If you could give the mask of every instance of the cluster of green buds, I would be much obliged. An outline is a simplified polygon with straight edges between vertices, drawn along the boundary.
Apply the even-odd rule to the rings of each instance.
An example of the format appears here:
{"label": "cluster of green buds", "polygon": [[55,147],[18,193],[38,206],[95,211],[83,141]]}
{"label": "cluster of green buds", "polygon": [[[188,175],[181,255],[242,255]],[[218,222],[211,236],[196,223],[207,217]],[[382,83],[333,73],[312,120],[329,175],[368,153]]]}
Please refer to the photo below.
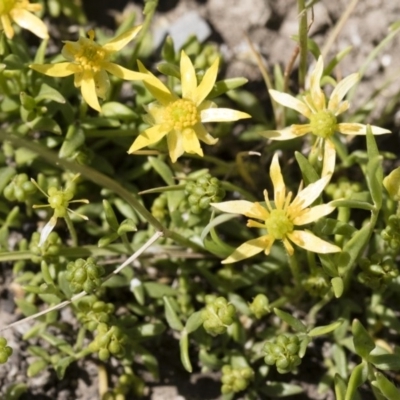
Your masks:
{"label": "cluster of green buds", "polygon": [[77,305],[77,317],[89,331],[95,331],[100,323],[109,323],[114,312],[115,308],[112,303],[106,303],[100,300],[94,295],[89,295],[91,296],[86,296],[82,299],[81,299]]}
{"label": "cluster of green buds", "polygon": [[236,393],[246,389],[253,378],[254,374],[253,370],[249,367],[238,368],[234,368],[229,365],[224,365],[222,368],[222,375],[221,379],[222,385],[221,390],[222,394]]}
{"label": "cluster of green buds", "polygon": [[123,357],[125,354],[125,347],[128,340],[128,336],[117,326],[109,326],[105,323],[100,323],[97,328],[97,333],[95,339],[91,342],[89,346],[90,350],[94,352],[98,352],[99,359],[103,361],[107,361],[110,357],[112,355],[119,358]]}
{"label": "cluster of green buds", "polygon": [[177,301],[183,314],[188,315],[192,314],[195,310],[193,306],[192,297],[190,293],[191,292],[190,287],[189,280],[187,275],[182,274],[179,278],[179,282],[178,293]]}
{"label": "cluster of green buds", "polygon": [[269,307],[269,301],[267,297],[263,294],[258,294],[249,305],[249,307],[252,313],[257,319],[261,319],[263,316],[268,315],[271,311]]}
{"label": "cluster of green buds", "polygon": [[336,183],[330,183],[325,189],[327,194],[334,200],[352,197],[350,196],[354,193],[359,192],[363,189],[362,188],[361,184],[357,182],[350,182],[346,177],[340,177]]}
{"label": "cluster of green buds", "polygon": [[72,262],[68,262],[67,266],[66,279],[69,281],[70,287],[73,293],[77,293],[83,291],[88,293],[92,293],[98,289],[99,289],[102,283],[102,279],[101,279],[105,272],[104,268],[96,264],[95,260],[90,257],[86,260],[82,259],[78,259]]}
{"label": "cluster of green buds", "polygon": [[394,260],[391,256],[387,255],[382,257],[382,256],[378,254],[373,254],[370,259],[366,258],[361,259],[359,263],[362,270],[358,275],[358,280],[364,285],[370,288],[375,290],[379,289],[383,289],[393,280],[398,277],[399,271]]}
{"label": "cluster of green buds", "polygon": [[123,400],[128,399],[133,397],[125,397],[131,393],[137,398],[144,396],[145,389],[145,385],[143,380],[131,372],[126,372],[119,377],[118,382],[116,386],[113,390],[106,393],[102,398],[102,400]]}
{"label": "cluster of green buds", "polygon": [[203,322],[203,326],[207,333],[213,336],[216,336],[225,333],[229,325],[231,325],[234,321],[236,310],[235,306],[231,304],[223,297],[217,297],[213,295],[207,295],[205,298],[206,304],[205,308],[201,311],[201,317]]}
{"label": "cluster of green buds", "polygon": [[300,345],[300,338],[296,335],[287,335],[281,334],[272,340],[265,343],[264,348],[265,356],[264,360],[267,365],[276,365],[278,372],[282,374],[290,372],[296,369],[296,367],[300,365],[302,359],[299,357]]}
{"label": "cluster of green buds", "polygon": [[7,200],[12,201],[25,202],[31,199],[32,195],[36,192],[36,187],[29,179],[28,175],[24,173],[16,175],[9,184],[5,187],[3,192],[4,196]]}
{"label": "cluster of green buds", "polygon": [[400,247],[400,216],[396,215],[391,215],[388,220],[388,222],[386,228],[381,231],[381,236],[384,241],[388,243],[389,247],[394,250],[398,250]]}
{"label": "cluster of green buds", "polygon": [[330,282],[329,277],[324,271],[320,270],[314,272],[311,274],[304,277],[301,282],[303,287],[310,296],[315,297],[322,297],[329,291],[330,287]]}
{"label": "cluster of green buds", "polygon": [[9,357],[11,356],[13,351],[11,347],[9,346],[7,346],[7,341],[4,337],[0,337],[0,364],[3,364],[7,362]]}
{"label": "cluster of green buds", "polygon": [[211,203],[216,202],[220,202],[225,196],[225,192],[221,185],[220,181],[217,178],[213,177],[209,174],[205,174],[199,178],[195,181],[190,181],[186,184],[185,188],[185,192],[188,197],[188,202],[190,206],[190,211],[194,214],[200,214],[204,210],[208,209]]}
{"label": "cluster of green buds", "polygon": [[56,232],[51,232],[43,244],[39,247],[40,239],[40,233],[35,231],[32,235],[31,240],[29,244],[29,249],[32,254],[31,262],[38,264],[43,260],[50,262],[54,262],[57,260],[60,250],[62,242],[59,236]]}
{"label": "cluster of green buds", "polygon": [[164,221],[168,215],[167,202],[167,193],[163,192],[165,193],[160,194],[154,201],[151,207],[151,212],[154,217],[158,220],[160,221]]}

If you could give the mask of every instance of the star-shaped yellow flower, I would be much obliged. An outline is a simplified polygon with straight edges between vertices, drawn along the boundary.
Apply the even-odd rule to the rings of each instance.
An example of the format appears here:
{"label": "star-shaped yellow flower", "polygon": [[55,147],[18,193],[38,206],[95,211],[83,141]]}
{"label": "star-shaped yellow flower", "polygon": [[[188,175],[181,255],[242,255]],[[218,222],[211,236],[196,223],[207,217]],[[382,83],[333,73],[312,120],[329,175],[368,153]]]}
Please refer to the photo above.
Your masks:
{"label": "star-shaped yellow flower", "polygon": [[[359,73],[352,74],[345,78],[336,85],[327,104],[325,95],[320,86],[320,83],[323,73],[324,66],[322,57],[320,56],[315,67],[310,76],[310,91],[300,100],[288,94],[269,89],[270,96],[277,102],[286,107],[292,108],[308,119],[309,123],[299,125],[295,124],[280,130],[273,130],[259,133],[263,136],[275,140],[287,140],[302,136],[310,132],[317,137],[316,146],[324,142],[324,148],[325,157],[327,153],[331,154],[330,162],[324,162],[324,169],[322,176],[333,173],[335,159],[331,157],[334,152],[334,147],[333,143],[330,139],[335,132],[339,132],[348,135],[366,135],[366,125],[358,123],[338,123],[337,116],[349,109],[349,101],[341,101],[351,88],[356,84],[359,79]],[[376,135],[390,133],[390,131],[376,126],[371,126],[372,133]]]}
{"label": "star-shaped yellow flower", "polygon": [[112,54],[120,50],[135,38],[142,26],[137,26],[114,38],[105,45],[100,45],[94,41],[94,31],[89,31],[88,38],[80,37],[77,42],[66,41],[62,51],[63,57],[69,61],[53,64],[31,64],[30,68],[53,77],[65,77],[74,74],[74,81],[75,87],[81,88],[82,97],[89,106],[101,112],[101,107],[98,100],[98,97],[105,99],[110,87],[108,72],[122,79],[131,80],[141,80],[147,77],[145,74],[129,70],[109,61]]}
{"label": "star-shaped yellow flower", "polygon": [[298,226],[302,226],[316,221],[320,218],[329,214],[336,208],[330,204],[325,204],[309,207],[320,195],[329,181],[330,176],[325,176],[300,191],[292,202],[292,191],[287,194],[277,155],[275,153],[270,168],[270,174],[274,189],[274,202],[273,206],[265,189],[264,194],[266,206],[243,200],[222,202],[211,204],[214,208],[227,213],[241,214],[249,218],[247,226],[253,228],[267,229],[268,234],[248,241],[241,245],[228,257],[221,263],[233,263],[250,257],[264,251],[268,255],[275,240],[281,240],[289,255],[293,255],[294,249],[291,242],[306,250],[322,254],[340,252],[340,248],[319,238],[309,231],[294,229]]}
{"label": "star-shaped yellow flower", "polygon": [[45,39],[49,37],[46,25],[36,16],[32,12],[40,11],[43,7],[39,4],[30,4],[28,0],[0,0],[0,30],[3,29],[8,39],[12,39],[14,35],[14,30],[12,26],[12,21],[21,27],[30,31],[40,38]]}
{"label": "star-shaped yellow flower", "polygon": [[198,85],[194,66],[189,57],[182,50],[180,62],[182,97],[179,97],[171,91],[139,62],[139,70],[147,74],[150,78],[143,82],[146,87],[157,100],[147,106],[148,115],[147,121],[153,126],[140,133],[127,153],[131,153],[160,141],[166,135],[170,159],[174,162],[185,152],[204,156],[199,140],[207,144],[212,145],[219,141],[209,134],[202,123],[209,122],[221,122],[234,121],[245,118],[250,118],[250,114],[227,108],[217,108],[216,104],[206,99],[215,84],[218,70],[219,60],[217,59],[205,73],[200,83]]}

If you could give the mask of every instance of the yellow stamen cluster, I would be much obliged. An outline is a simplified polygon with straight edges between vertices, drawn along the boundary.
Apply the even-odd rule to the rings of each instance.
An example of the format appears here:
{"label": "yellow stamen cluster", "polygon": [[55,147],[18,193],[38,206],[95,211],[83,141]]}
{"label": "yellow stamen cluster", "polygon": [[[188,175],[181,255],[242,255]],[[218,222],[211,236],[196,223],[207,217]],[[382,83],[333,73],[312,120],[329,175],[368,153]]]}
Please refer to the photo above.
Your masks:
{"label": "yellow stamen cluster", "polygon": [[167,106],[164,112],[164,122],[168,127],[170,129],[181,131],[187,128],[192,127],[197,124],[200,120],[200,116],[196,106],[193,101],[186,99],[178,99]]}
{"label": "yellow stamen cluster", "polygon": [[335,115],[329,110],[322,110],[310,116],[310,124],[311,132],[315,135],[321,137],[325,139],[331,137],[334,133],[336,129],[337,125],[337,120]]}
{"label": "yellow stamen cluster", "polygon": [[288,216],[285,210],[274,209],[270,212],[270,216],[265,221],[265,225],[267,229],[269,234],[274,238],[279,240],[285,238],[287,234],[293,231],[294,225]]}

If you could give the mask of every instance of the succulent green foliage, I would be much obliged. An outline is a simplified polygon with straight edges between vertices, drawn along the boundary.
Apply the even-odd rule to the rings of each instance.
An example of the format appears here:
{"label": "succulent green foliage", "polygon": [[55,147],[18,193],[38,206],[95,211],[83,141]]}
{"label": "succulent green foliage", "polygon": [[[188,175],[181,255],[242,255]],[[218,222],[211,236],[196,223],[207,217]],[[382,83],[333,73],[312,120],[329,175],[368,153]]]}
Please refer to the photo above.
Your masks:
{"label": "succulent green foliage", "polygon": [[3,364],[7,362],[8,358],[12,355],[13,351],[11,347],[7,345],[7,341],[4,337],[0,337],[0,364]]}

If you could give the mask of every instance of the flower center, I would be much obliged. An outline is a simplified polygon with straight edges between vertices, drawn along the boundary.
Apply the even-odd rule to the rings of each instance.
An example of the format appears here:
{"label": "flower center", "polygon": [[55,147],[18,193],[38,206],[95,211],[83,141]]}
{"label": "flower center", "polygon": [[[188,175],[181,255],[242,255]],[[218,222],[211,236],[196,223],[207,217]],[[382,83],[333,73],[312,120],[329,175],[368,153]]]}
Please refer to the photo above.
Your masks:
{"label": "flower center", "polygon": [[[90,30],[88,33],[89,39],[85,38],[81,38],[78,42],[80,45],[79,49],[74,55],[75,61],[81,65],[83,69],[87,70],[91,70],[95,73],[101,69],[100,63],[106,58],[107,54],[105,50],[98,44],[94,40],[94,31]],[[69,44],[67,42],[66,46]],[[72,48],[69,49],[72,50]]]}
{"label": "flower center", "polygon": [[0,15],[4,15],[9,13],[14,7],[15,6],[16,0],[1,0],[0,3]]}
{"label": "flower center", "polygon": [[179,99],[172,103],[167,106],[164,113],[164,121],[170,129],[179,130],[183,130],[187,128],[191,127],[200,122],[200,116],[196,106],[191,100],[185,99]]}
{"label": "flower center", "polygon": [[331,111],[327,110],[323,110],[311,115],[310,120],[311,132],[316,135],[325,139],[333,135],[336,129],[337,124],[337,120],[335,115]]}
{"label": "flower center", "polygon": [[288,217],[285,210],[279,210],[275,209],[270,212],[269,218],[265,221],[265,225],[267,229],[269,234],[276,239],[282,239],[289,233],[293,231],[293,225],[292,221]]}

